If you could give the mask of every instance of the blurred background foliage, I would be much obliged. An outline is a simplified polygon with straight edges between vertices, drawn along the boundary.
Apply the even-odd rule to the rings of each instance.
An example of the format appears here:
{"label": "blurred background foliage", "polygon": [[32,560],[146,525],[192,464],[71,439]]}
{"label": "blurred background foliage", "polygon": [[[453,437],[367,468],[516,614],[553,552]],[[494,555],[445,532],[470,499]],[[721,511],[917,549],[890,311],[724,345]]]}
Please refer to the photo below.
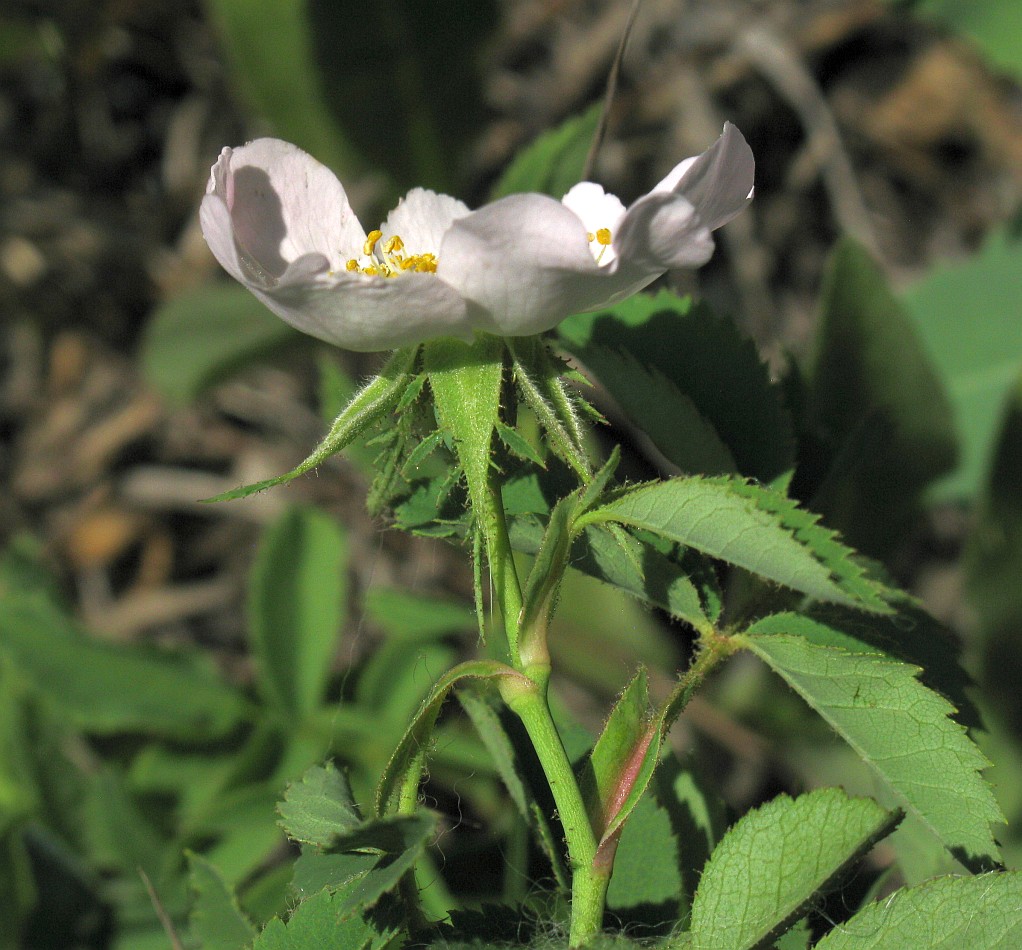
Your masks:
{"label": "blurred background foliage", "polygon": [[[448,191],[473,204],[518,188],[562,189],[582,160],[628,5],[614,0],[350,3],[346,0],[11,0],[0,12],[0,744],[0,946],[165,947],[141,869],[182,928],[188,909],[186,847],[212,861],[258,921],[285,907],[290,857],[273,812],[284,783],[331,755],[346,765],[363,800],[431,680],[477,645],[463,550],[386,530],[363,513],[374,451],[364,445],[284,490],[213,508],[197,500],[284,470],[302,457],[375,359],[330,351],[291,332],[218,272],[198,233],[195,210],[218,149],[269,133],[295,141],[338,172],[368,227],[414,184]],[[682,470],[735,471],[783,483],[920,598],[952,636],[977,680],[993,783],[1012,824],[1002,837],[1009,865],[1020,867],[1022,794],[1022,280],[1022,15],[1017,0],[870,2],[866,0],[645,0],[595,176],[627,201],[714,137],[726,117],[743,129],[757,155],[757,198],[749,212],[724,231],[710,267],[666,281],[674,292],[699,291],[703,304],[669,318],[638,309],[617,322],[579,317],[561,326],[556,343],[599,375],[595,398],[627,450],[624,468],[632,477]],[[829,781],[864,788],[855,764],[755,662],[735,662],[694,704],[673,733],[677,750],[699,750],[713,787],[738,811],[778,791]],[[541,870],[505,800],[494,760],[455,709],[444,717],[426,796],[446,819],[443,886],[430,866],[421,871],[438,912],[451,898],[524,897]],[[562,700],[583,744],[638,661],[662,687],[685,658],[688,631],[581,574],[569,580],[555,639]],[[899,832],[902,874],[919,877],[940,867],[931,852],[912,860],[911,828]]]}

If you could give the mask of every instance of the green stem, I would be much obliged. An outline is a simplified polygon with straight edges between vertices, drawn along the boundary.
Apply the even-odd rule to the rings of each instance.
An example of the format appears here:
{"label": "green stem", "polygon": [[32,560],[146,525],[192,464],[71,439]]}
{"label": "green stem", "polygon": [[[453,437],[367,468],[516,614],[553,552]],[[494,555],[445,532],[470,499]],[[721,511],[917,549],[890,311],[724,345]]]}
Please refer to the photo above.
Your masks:
{"label": "green stem", "polygon": [[520,718],[529,736],[548,782],[565,835],[572,878],[571,922],[569,940],[571,948],[581,946],[600,932],[609,873],[594,869],[597,841],[577,781],[552,718],[547,701],[545,680],[550,670],[535,669],[528,672],[535,682],[525,688],[520,681],[508,680],[501,684],[502,695],[509,706]]}
{"label": "green stem", "polygon": [[514,561],[504,510],[500,485],[492,468],[486,484],[487,494],[486,528],[484,533],[487,541],[487,555],[492,581],[501,613],[512,665],[520,669],[519,638],[519,626],[523,603],[521,584]]}

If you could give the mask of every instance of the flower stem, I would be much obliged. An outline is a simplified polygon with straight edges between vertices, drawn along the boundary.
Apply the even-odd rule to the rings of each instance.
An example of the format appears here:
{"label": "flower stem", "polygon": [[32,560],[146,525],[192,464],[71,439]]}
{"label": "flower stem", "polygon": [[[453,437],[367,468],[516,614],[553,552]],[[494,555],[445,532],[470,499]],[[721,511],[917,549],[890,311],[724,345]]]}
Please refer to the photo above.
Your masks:
{"label": "flower stem", "polygon": [[501,691],[505,701],[521,720],[529,736],[548,782],[565,835],[572,878],[571,924],[569,942],[571,947],[580,947],[600,931],[609,873],[594,868],[597,842],[577,781],[552,718],[547,700],[546,679],[549,673],[549,668],[526,670],[533,682],[527,687],[520,681],[509,679],[501,684]]}

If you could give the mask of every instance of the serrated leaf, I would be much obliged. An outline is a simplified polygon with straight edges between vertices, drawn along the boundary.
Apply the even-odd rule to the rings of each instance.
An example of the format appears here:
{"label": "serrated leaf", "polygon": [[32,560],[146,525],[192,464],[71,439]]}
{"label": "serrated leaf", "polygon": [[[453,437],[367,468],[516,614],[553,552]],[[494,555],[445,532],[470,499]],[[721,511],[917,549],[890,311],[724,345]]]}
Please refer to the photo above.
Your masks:
{"label": "serrated leaf", "polygon": [[798,508],[793,501],[772,490],[734,479],[690,477],[673,479],[634,488],[580,520],[587,523],[616,522],[645,530],[732,564],[818,599],[879,612],[891,612],[882,595],[883,588],[867,578],[851,557],[852,552],[835,539],[835,534],[817,523],[817,516]]}
{"label": "serrated leaf", "polygon": [[[958,723],[948,717],[955,711],[947,701],[917,680],[918,668],[871,654],[851,654],[839,648],[815,646],[802,637],[760,633],[756,623],[740,639],[778,673],[859,755],[912,813],[918,816],[957,859],[972,868],[999,864],[998,850],[990,830],[991,823],[1004,821],[989,787],[979,774],[989,763]],[[777,629],[772,617],[763,621],[765,630]]]}
{"label": "serrated leaf", "polygon": [[163,396],[177,404],[187,403],[208,386],[250,361],[271,352],[283,344],[300,338],[296,332],[272,313],[246,289],[236,284],[217,283],[182,294],[159,306],[146,322],[140,354],[144,374]]}
{"label": "serrated leaf", "polygon": [[418,347],[395,351],[376,377],[355,394],[347,406],[335,420],[328,433],[313,452],[302,462],[289,472],[259,482],[237,487],[205,500],[211,503],[241,498],[290,481],[309,471],[343,449],[393,409],[406,389],[416,381],[411,374],[418,356]]}
{"label": "serrated leaf", "polygon": [[942,626],[919,606],[911,602],[897,602],[898,612],[881,618],[830,605],[817,605],[807,613],[808,620],[791,613],[774,615],[760,621],[756,628],[760,634],[779,633],[800,635],[819,646],[835,646],[852,653],[880,654],[922,668],[921,681],[945,697],[956,709],[956,718],[967,727],[980,727],[982,723],[979,712],[966,691],[975,683],[961,664],[961,644],[952,632]]}
{"label": "serrated leaf", "polygon": [[346,775],[338,770],[331,762],[323,766],[313,766],[304,773],[299,781],[288,784],[283,801],[277,806],[284,831],[294,840],[324,848],[329,846],[339,835],[348,833],[358,827],[363,821]]}
{"label": "serrated leaf", "polygon": [[816,945],[816,950],[884,950],[895,947],[911,950],[960,950],[963,946],[975,950],[1014,950],[1022,945],[1022,872],[1006,872],[967,877],[941,877],[915,887],[901,889],[880,902],[873,903],[823,937]]}
{"label": "serrated leaf", "polygon": [[292,508],[267,529],[260,543],[250,581],[248,610],[253,652],[259,675],[259,685],[265,696],[289,722],[298,725],[319,706],[331,668],[331,661],[346,616],[348,547],[345,535],[335,520],[313,508]]}
{"label": "serrated leaf", "polygon": [[623,411],[652,442],[668,461],[685,473],[713,475],[737,473],[738,469],[732,453],[710,421],[702,414],[694,401],[657,367],[644,364],[629,351],[589,346],[586,357],[599,367],[599,380],[611,388],[615,399]]}
{"label": "serrated leaf", "polygon": [[174,654],[144,647],[128,646],[98,641],[81,632],[69,617],[44,593],[23,595],[11,592],[0,598],[0,652],[67,721],[85,731],[97,734],[136,732],[192,741],[224,735],[251,715],[251,705],[219,677],[213,668],[196,655]]}
{"label": "serrated leaf", "polygon": [[706,865],[692,904],[691,927],[693,950],[744,950],[762,945],[783,931],[808,910],[818,893],[890,831],[900,815],[886,811],[870,799],[850,798],[838,789],[820,789],[793,799],[784,794],[747,813],[723,838]]}
{"label": "serrated leaf", "polygon": [[216,867],[202,857],[191,852],[187,853],[190,875],[190,884],[195,896],[190,918],[192,934],[200,943],[203,950],[242,950],[250,946],[256,935],[256,930],[242,911],[234,893]]}
{"label": "serrated leaf", "polygon": [[571,118],[555,129],[545,132],[518,154],[493,188],[492,197],[496,199],[510,194],[524,192],[539,192],[559,199],[581,179],[590,145],[599,122],[602,106],[598,103],[578,117]]}
{"label": "serrated leaf", "polygon": [[[752,341],[743,336],[732,321],[715,316],[705,304],[693,305],[691,301],[665,291],[654,295],[637,294],[604,312],[571,316],[557,327],[558,341],[600,380],[620,406],[642,429],[647,408],[633,391],[637,379],[631,368],[638,365],[668,381],[694,408],[731,455],[739,472],[767,483],[792,468],[794,440],[791,421],[779,388],[773,385]],[[702,426],[693,424],[691,434],[694,438]],[[621,352],[631,355],[622,363]],[[694,423],[691,411],[684,417]],[[724,458],[717,450],[717,462]]]}
{"label": "serrated leaf", "polygon": [[255,940],[252,950],[308,950],[315,947],[343,950],[382,950],[397,932],[396,928],[386,925],[382,927],[365,915],[351,914],[346,906],[344,894],[324,890],[301,902],[294,910],[286,923],[277,918],[271,921]]}

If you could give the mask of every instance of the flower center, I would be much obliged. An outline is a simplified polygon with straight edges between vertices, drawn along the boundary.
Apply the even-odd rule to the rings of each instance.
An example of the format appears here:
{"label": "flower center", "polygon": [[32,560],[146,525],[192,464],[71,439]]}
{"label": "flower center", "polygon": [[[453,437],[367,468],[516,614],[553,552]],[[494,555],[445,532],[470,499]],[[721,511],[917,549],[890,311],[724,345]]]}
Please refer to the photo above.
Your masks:
{"label": "flower center", "polygon": [[369,233],[363,247],[362,259],[369,261],[363,265],[358,258],[352,258],[347,261],[345,267],[348,272],[365,274],[371,276],[396,277],[405,272],[436,273],[438,261],[433,253],[409,255],[404,254],[404,243],[400,235],[392,235],[381,246],[382,232],[377,229]]}
{"label": "flower center", "polygon": [[601,228],[594,233],[589,231],[587,235],[590,245],[595,241],[600,246],[595,258],[595,262],[599,264],[607,249],[612,243],[612,235],[610,229],[606,228]]}

